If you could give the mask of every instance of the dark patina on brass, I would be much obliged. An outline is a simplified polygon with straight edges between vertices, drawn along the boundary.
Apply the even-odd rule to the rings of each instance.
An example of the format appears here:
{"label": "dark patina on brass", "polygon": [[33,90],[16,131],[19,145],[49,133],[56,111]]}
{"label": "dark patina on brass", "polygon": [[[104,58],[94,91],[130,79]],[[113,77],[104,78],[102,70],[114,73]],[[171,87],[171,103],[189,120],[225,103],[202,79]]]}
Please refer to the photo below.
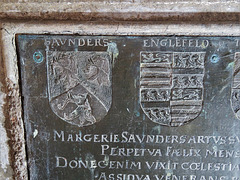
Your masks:
{"label": "dark patina on brass", "polygon": [[17,46],[22,89],[22,98],[28,160],[28,166],[30,179],[132,180],[240,180],[240,73],[240,58],[239,37],[152,36],[88,36],[54,35],[17,35]]}

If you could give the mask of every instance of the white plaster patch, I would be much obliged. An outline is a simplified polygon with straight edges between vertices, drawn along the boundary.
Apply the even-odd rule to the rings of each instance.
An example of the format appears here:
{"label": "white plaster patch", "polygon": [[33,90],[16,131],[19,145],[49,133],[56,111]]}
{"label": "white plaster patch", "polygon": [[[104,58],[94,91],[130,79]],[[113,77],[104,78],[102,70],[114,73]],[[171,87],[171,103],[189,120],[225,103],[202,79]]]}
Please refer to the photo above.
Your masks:
{"label": "white plaster patch", "polygon": [[38,134],[38,130],[36,128],[33,133],[33,138],[35,138]]}

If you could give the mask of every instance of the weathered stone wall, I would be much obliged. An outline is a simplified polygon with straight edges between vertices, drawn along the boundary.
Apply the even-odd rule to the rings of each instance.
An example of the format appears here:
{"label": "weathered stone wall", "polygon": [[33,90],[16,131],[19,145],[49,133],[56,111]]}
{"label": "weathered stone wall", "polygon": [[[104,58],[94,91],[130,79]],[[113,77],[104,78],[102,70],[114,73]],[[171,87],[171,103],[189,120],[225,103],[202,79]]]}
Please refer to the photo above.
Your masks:
{"label": "weathered stone wall", "polygon": [[171,0],[146,1],[142,0],[128,1],[99,1],[55,0],[50,2],[49,0],[4,0],[0,2],[1,33],[0,38],[1,42],[0,57],[0,179],[27,179],[26,158],[24,140],[24,129],[22,119],[22,111],[19,84],[19,80],[16,49],[15,42],[15,35],[23,33],[46,34],[69,34],[92,35],[199,35],[236,36],[240,36],[240,1],[211,1],[204,0],[200,1],[188,0],[183,1]]}

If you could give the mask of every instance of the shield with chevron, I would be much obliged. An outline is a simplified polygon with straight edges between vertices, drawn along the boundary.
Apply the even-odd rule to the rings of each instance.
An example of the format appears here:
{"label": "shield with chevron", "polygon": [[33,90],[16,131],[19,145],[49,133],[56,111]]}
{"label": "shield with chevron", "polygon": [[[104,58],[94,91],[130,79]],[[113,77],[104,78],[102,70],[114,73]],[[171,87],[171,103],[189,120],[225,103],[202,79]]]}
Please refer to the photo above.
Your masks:
{"label": "shield with chevron", "polygon": [[204,66],[205,52],[173,52],[151,51],[142,51],[140,54],[140,101],[142,110],[150,120],[161,125],[172,126],[181,126],[196,118],[201,112],[203,101],[203,92]]}
{"label": "shield with chevron", "polygon": [[112,73],[111,66],[112,60],[110,54],[107,52],[85,51],[46,51],[47,59],[48,95],[52,111],[61,119],[73,125],[76,125],[80,127],[91,125],[101,120],[106,115],[110,108],[112,100],[112,83],[111,79]]}

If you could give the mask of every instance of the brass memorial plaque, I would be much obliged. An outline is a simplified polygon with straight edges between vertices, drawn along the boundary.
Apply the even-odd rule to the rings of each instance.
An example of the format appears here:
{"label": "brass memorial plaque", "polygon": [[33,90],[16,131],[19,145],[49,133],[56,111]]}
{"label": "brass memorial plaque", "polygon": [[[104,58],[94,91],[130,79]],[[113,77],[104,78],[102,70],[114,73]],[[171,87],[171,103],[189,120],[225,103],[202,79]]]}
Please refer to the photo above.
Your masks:
{"label": "brass memorial plaque", "polygon": [[29,176],[31,180],[130,180],[240,180],[240,37],[157,36],[88,36],[66,35],[17,35],[17,45],[22,91],[23,112],[26,135],[26,142]]}

